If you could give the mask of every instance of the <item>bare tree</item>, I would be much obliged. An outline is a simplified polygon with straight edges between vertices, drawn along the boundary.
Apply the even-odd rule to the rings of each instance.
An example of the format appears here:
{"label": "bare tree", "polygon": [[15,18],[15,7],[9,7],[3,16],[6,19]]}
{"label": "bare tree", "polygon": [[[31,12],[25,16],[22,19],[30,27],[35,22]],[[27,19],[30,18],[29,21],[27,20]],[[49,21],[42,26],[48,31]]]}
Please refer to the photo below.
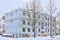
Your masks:
{"label": "bare tree", "polygon": [[53,34],[52,33],[52,23],[53,25],[52,19],[52,15],[55,13],[56,9],[55,5],[54,4],[54,0],[50,0],[49,3],[48,8],[47,8],[50,14],[50,34],[51,38]]}
{"label": "bare tree", "polygon": [[[36,37],[36,22],[37,22],[37,16],[40,15],[41,10],[42,11],[42,7],[39,0],[30,0],[30,10],[28,6],[28,2],[26,7],[27,7],[27,14],[29,14],[29,11],[32,11],[32,18],[30,16],[28,16],[30,21],[32,21],[32,26],[34,31],[34,39]],[[33,18],[33,19],[32,19]]]}

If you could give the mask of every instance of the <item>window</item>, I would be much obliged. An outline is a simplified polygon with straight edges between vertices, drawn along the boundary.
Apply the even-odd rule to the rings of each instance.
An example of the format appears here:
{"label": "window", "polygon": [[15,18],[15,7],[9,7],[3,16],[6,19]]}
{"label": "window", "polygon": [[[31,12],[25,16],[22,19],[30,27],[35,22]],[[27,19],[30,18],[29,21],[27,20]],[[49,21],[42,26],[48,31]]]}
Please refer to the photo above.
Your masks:
{"label": "window", "polygon": [[41,23],[42,25],[41,26],[43,30],[43,23]]}
{"label": "window", "polygon": [[54,33],[54,28],[53,31]]}
{"label": "window", "polygon": [[11,17],[13,15],[11,12]]}
{"label": "window", "polygon": [[46,20],[49,20],[48,16],[47,18],[46,16]]}
{"label": "window", "polygon": [[41,33],[44,33],[42,30]]}
{"label": "window", "polygon": [[30,32],[30,28],[28,28],[28,32]]}
{"label": "window", "polygon": [[6,15],[8,15],[7,12]]}
{"label": "window", "polygon": [[34,33],[34,28],[32,30]]}
{"label": "window", "polygon": [[48,31],[49,33],[49,28]]}
{"label": "window", "polygon": [[40,18],[40,15],[37,17]]}
{"label": "window", "polygon": [[19,32],[19,37],[21,37],[21,34]]}
{"label": "window", "polygon": [[49,21],[49,18],[48,19]]}
{"label": "window", "polygon": [[38,22],[38,25],[40,25],[40,22]]}
{"label": "window", "polygon": [[47,16],[45,19],[47,20]]}
{"label": "window", "polygon": [[53,26],[54,28],[54,23]]}
{"label": "window", "polygon": [[38,36],[40,36],[39,34]]}
{"label": "window", "polygon": [[49,27],[49,22],[48,25]]}
{"label": "window", "polygon": [[22,31],[25,32],[25,28],[23,28]]}
{"label": "window", "polygon": [[47,33],[47,28],[45,29],[46,31]]}
{"label": "window", "polygon": [[5,20],[5,16],[3,16],[2,19]]}
{"label": "window", "polygon": [[40,29],[38,29],[38,32],[40,32]]}
{"label": "window", "polygon": [[50,20],[52,20],[52,16],[50,16]]}
{"label": "window", "polygon": [[5,27],[4,23],[3,25],[3,29]]}
{"label": "window", "polygon": [[27,15],[25,14],[27,13],[23,12],[23,16]]}
{"label": "window", "polygon": [[0,27],[1,29],[1,25],[0,23]]}
{"label": "window", "polygon": [[32,24],[33,25],[36,23],[33,21]]}
{"label": "window", "polygon": [[25,20],[22,20],[22,24],[25,24]]}
{"label": "window", "polygon": [[47,26],[47,23],[45,23],[45,26]]}
{"label": "window", "polygon": [[60,24],[59,25],[60,27]]}
{"label": "window", "polygon": [[30,14],[27,14],[28,17],[31,17]]}
{"label": "window", "polygon": [[10,22],[13,22],[13,20],[10,20]]}
{"label": "window", "polygon": [[30,25],[30,22],[28,22],[28,25]]}

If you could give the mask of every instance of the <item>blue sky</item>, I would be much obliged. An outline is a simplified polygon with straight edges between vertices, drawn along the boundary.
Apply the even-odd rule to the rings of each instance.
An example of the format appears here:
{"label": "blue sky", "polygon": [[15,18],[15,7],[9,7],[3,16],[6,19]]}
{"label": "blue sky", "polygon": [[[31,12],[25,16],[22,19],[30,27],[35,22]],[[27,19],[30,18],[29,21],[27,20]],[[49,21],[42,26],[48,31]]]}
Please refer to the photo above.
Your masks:
{"label": "blue sky", "polygon": [[[26,4],[26,2],[29,2],[29,0],[0,0],[0,16],[1,16],[10,11],[14,9],[19,7],[24,8]],[[55,1],[55,5],[56,5],[58,11],[60,11],[59,8],[60,10],[60,0],[53,0]],[[42,0],[41,3],[45,6],[49,5],[48,4],[48,1],[50,0]]]}

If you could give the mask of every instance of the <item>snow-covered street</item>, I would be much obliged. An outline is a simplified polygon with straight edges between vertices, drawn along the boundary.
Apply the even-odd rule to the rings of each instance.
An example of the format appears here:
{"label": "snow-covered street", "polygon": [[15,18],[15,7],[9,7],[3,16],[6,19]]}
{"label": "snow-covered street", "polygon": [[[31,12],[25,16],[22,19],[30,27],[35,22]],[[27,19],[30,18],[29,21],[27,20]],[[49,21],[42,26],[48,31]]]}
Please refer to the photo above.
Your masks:
{"label": "snow-covered street", "polygon": [[56,40],[60,40],[60,36],[57,36],[53,38],[51,37],[37,37],[34,39],[34,37],[27,37],[29,38],[25,37],[19,38],[15,38],[3,37],[0,36],[0,40]]}

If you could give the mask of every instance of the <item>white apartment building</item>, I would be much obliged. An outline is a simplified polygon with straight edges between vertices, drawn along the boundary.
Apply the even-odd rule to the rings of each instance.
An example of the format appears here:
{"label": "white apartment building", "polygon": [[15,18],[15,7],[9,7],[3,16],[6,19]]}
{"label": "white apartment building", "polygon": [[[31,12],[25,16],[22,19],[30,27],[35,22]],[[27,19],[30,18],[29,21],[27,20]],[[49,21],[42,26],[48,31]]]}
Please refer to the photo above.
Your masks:
{"label": "white apartment building", "polygon": [[[27,12],[25,9],[17,8],[18,9],[14,9],[14,10],[10,12],[5,14],[5,24],[6,22],[5,27],[5,33],[12,34],[13,36],[20,37],[33,36],[34,36],[34,32],[32,24],[32,20],[33,20],[32,15],[33,17],[32,12],[33,11],[29,11],[28,15]],[[51,34],[54,35],[56,35],[56,18],[52,16],[51,23],[52,21],[52,26],[51,27],[53,28],[51,29],[50,28],[50,26],[51,22],[50,24],[50,19],[51,17],[46,13],[39,13],[41,14],[37,15],[36,19],[37,19],[35,27],[36,27],[36,31],[35,29],[36,33],[36,36],[49,36]],[[32,19],[30,19],[27,17],[30,16],[30,18],[32,18]],[[50,29],[51,30],[51,33],[50,33]]]}

